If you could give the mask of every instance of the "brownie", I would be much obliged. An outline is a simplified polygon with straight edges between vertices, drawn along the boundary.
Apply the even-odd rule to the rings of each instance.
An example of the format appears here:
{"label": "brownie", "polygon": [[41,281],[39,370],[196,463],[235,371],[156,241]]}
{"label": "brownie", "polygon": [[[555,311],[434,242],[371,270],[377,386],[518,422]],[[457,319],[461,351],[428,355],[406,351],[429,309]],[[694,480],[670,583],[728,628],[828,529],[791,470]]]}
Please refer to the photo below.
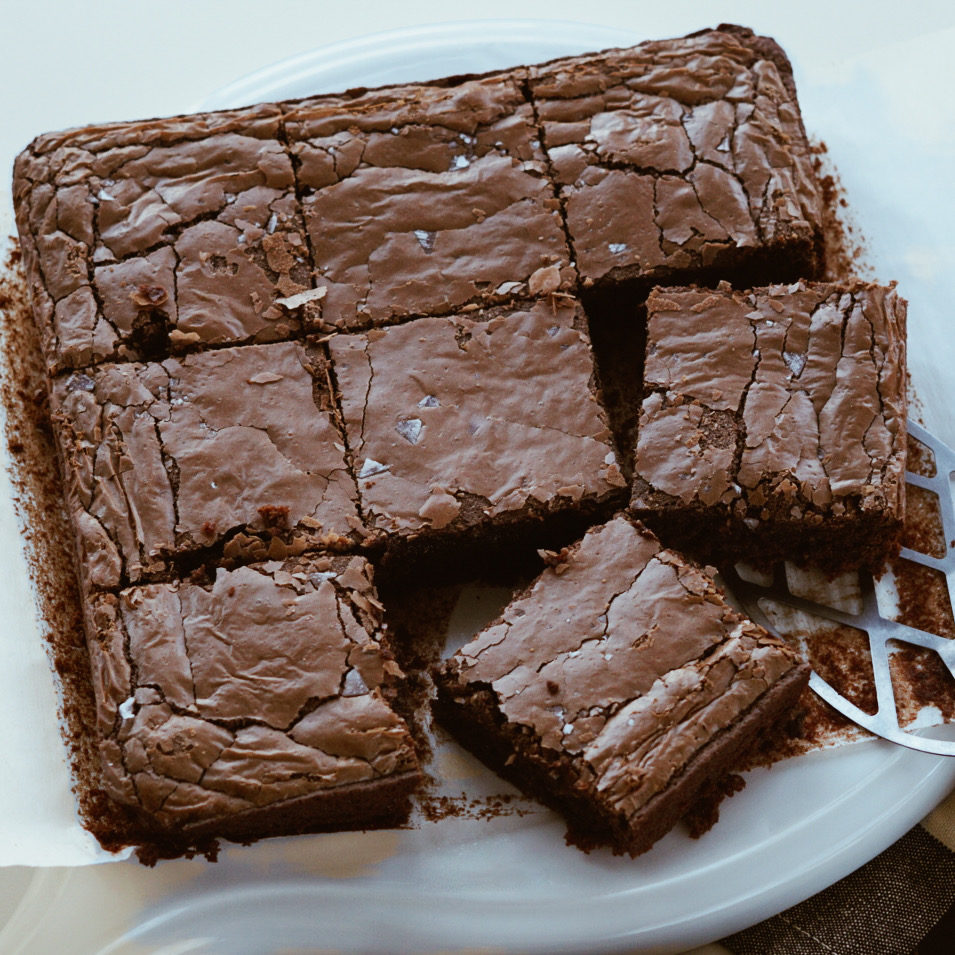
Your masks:
{"label": "brownie", "polygon": [[159,359],[180,348],[289,339],[301,329],[303,309],[276,304],[311,289],[311,267],[290,156],[279,138],[279,108],[263,106],[240,111],[88,128],[39,137],[16,159],[14,193],[25,263],[47,363],[52,373],[109,360]]}
{"label": "brownie", "polygon": [[318,285],[327,287],[321,317],[327,327],[348,330],[376,326],[415,316],[450,313],[470,304],[483,305],[574,288],[575,275],[531,109],[523,92],[521,71],[442,84],[399,86],[341,96],[325,96],[289,104],[284,123],[297,171]]}
{"label": "brownie", "polygon": [[351,546],[359,522],[354,479],[347,469],[323,352],[296,342],[219,349],[154,363],[109,364],[56,379],[51,392],[54,425],[63,462],[68,507],[77,536],[80,574],[86,589],[112,589],[129,583],[187,573],[198,560],[285,558],[311,548]]}
{"label": "brownie", "polygon": [[648,336],[642,404],[635,457],[632,509],[668,542],[690,547],[713,561],[740,558],[764,562],[785,558],[838,570],[861,566],[876,570],[899,545],[905,502],[906,417],[905,304],[894,288],[853,281],[845,285],[799,282],[748,291],[656,288],[648,299]]}
{"label": "brownie", "polygon": [[451,558],[452,546],[487,540],[508,526],[533,539],[535,526],[561,514],[575,517],[580,528],[626,498],[625,483],[619,471],[606,424],[592,387],[592,363],[581,306],[569,298],[523,308],[480,310],[331,338],[329,346],[340,396],[347,442],[357,475],[360,508],[368,529],[404,558],[424,559],[430,547]]}
{"label": "brownie", "polygon": [[265,835],[327,828],[362,828],[403,822],[409,811],[409,796],[421,779],[412,739],[392,704],[402,676],[383,638],[381,608],[375,594],[370,565],[360,557],[326,556],[267,562],[218,573],[207,585],[183,582],[147,584],[91,598],[86,612],[104,787],[111,797],[134,811],[149,838],[186,843],[205,835],[247,840]]}
{"label": "brownie", "polygon": [[642,291],[659,282],[748,277],[752,284],[816,276],[820,269],[822,198],[813,171],[788,59],[773,41],[740,27],[725,26],[683,38],[644,43],[632,48],[557,60],[529,70],[529,90],[541,125],[544,147],[558,188],[575,259],[584,287],[633,282]]}
{"label": "brownie", "polygon": [[[644,324],[639,299],[659,280],[758,284],[821,270],[820,204],[790,69],[779,47],[741,27],[482,75],[346,92],[209,114],[86,127],[39,137],[16,159],[13,198],[50,385],[53,423],[75,537],[107,790],[147,828],[193,846],[207,836],[244,839],[299,829],[396,823],[419,777],[406,729],[390,706],[411,713],[386,645],[366,558],[378,561],[379,585],[526,570],[538,547],[560,549],[628,502],[629,440],[639,404]],[[565,700],[562,682],[529,676],[528,705],[540,691],[570,704],[574,693],[595,695],[560,727],[561,752],[550,748],[553,726],[514,722],[508,696],[470,679],[456,663],[444,677],[441,703],[448,721],[501,764],[517,751],[515,775],[571,814],[581,843],[604,841],[636,853],[663,831],[804,679],[787,652],[733,615],[698,573],[624,517],[591,534],[541,580],[559,589],[562,614],[544,619],[550,597],[540,598],[538,626],[570,673],[560,632],[564,605],[593,612],[645,584],[648,615],[660,604],[695,614],[657,674],[653,632],[639,636],[637,674],[608,675],[605,687],[587,676]],[[618,716],[644,727],[657,698],[690,726],[700,694],[715,693],[691,753],[681,741],[660,743],[664,768],[611,805],[588,784],[617,791],[633,738]],[[895,427],[890,363],[874,346],[885,427]],[[723,417],[701,445],[736,440],[742,453],[748,426],[741,402],[734,437]],[[598,582],[588,578],[592,547],[622,547]],[[664,486],[637,483],[650,495],[653,520],[672,504]],[[646,398],[689,406],[695,399],[653,384]],[[518,641],[480,651],[478,671]],[[868,521],[878,511],[867,488],[856,495]],[[877,428],[858,439],[877,456]]]}
{"label": "brownie", "polygon": [[808,681],[808,669],[791,649],[733,610],[708,576],[623,515],[593,529],[506,607],[500,616],[437,670],[436,716],[460,741],[496,771],[567,816],[570,839],[583,847],[608,844],[615,853],[643,853],[683,816],[703,787],[730,769],[754,738],[789,710]]}

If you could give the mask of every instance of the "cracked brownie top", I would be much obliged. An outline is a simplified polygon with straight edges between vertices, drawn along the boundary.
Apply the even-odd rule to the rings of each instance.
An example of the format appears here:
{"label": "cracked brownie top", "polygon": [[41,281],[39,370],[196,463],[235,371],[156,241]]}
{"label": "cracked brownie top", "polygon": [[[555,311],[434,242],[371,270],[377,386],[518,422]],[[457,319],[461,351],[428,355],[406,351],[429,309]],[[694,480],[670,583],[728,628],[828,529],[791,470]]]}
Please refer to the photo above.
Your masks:
{"label": "cracked brownie top", "polygon": [[410,537],[427,530],[454,531],[525,511],[528,507],[553,508],[619,495],[625,485],[619,471],[606,424],[591,386],[593,368],[580,305],[570,298],[519,308],[428,318],[359,335],[338,335],[329,342],[350,451],[354,458],[362,511],[370,530]]}
{"label": "cracked brownie top", "polygon": [[245,123],[168,121],[102,129],[42,138],[18,159],[15,182],[21,229],[48,366],[54,372],[112,360],[164,358],[174,350],[197,346],[287,339],[301,330],[301,312],[275,303],[311,288],[311,267],[297,198],[291,159],[278,135],[278,114],[256,121],[252,110]]}
{"label": "cracked brownie top", "polygon": [[641,509],[693,507],[723,509],[755,524],[769,520],[820,522],[823,517],[841,517],[854,510],[901,515],[904,501],[905,437],[905,304],[892,287],[861,283],[845,285],[800,282],[743,292],[729,290],[657,289],[649,296],[647,356],[635,464],[634,506]]}
{"label": "cracked brownie top", "polygon": [[766,689],[799,664],[795,652],[731,609],[710,578],[623,515],[590,531],[502,612],[502,616],[452,657],[445,670],[456,686],[488,687],[504,720],[526,728],[540,746],[571,761],[580,787],[600,791],[602,799],[627,815],[635,814],[655,793],[662,791],[714,734],[733,723]]}
{"label": "cracked brownie top", "polygon": [[325,97],[293,104],[284,122],[297,169],[318,284],[328,286],[321,317],[326,325],[343,329],[368,328],[409,317],[452,312],[471,304],[483,305],[573,288],[576,280],[552,187],[549,182],[532,110],[521,87],[522,70],[506,74],[470,80],[453,85],[391,87],[350,97]]}
{"label": "cracked brownie top", "polygon": [[812,274],[813,249],[820,233],[822,204],[785,54],[774,42],[738,28],[726,27],[673,41],[649,42],[630,49],[559,60],[529,70],[529,86],[542,131],[543,143],[556,180],[579,273],[585,285],[606,280],[659,279],[678,271],[718,266],[735,267],[754,249],[785,245],[808,266],[801,274]]}
{"label": "cracked brownie top", "polygon": [[337,787],[418,771],[414,747],[404,723],[387,702],[400,671],[381,641],[381,615],[367,562],[359,557],[324,557],[270,562],[219,572],[208,586],[182,582],[147,585],[96,597],[88,604],[91,661],[104,777],[111,796],[143,810],[163,825],[182,828]]}
{"label": "cracked brownie top", "polygon": [[87,587],[105,589],[186,570],[182,558],[214,548],[222,557],[281,558],[310,548],[342,546],[359,525],[354,480],[346,467],[341,436],[336,426],[323,355],[315,350],[293,342],[223,349],[147,364],[112,364],[57,379],[52,392],[53,421],[64,460],[67,498],[78,540],[79,566]]}

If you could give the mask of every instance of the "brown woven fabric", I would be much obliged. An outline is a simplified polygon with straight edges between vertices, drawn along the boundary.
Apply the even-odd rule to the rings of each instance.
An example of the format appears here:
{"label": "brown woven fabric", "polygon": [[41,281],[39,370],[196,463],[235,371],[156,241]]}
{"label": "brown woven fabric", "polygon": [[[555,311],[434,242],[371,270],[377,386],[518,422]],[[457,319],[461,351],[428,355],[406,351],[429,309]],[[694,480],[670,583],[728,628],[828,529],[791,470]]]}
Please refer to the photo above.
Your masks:
{"label": "brown woven fabric", "polygon": [[915,955],[950,955],[955,947],[955,904],[953,904],[942,918],[919,944]]}
{"label": "brown woven fabric", "polygon": [[[955,902],[955,854],[918,825],[876,858],[832,886],[801,903],[757,925],[722,940],[723,945],[737,955],[910,955]],[[948,952],[955,951],[955,942],[949,942]]]}

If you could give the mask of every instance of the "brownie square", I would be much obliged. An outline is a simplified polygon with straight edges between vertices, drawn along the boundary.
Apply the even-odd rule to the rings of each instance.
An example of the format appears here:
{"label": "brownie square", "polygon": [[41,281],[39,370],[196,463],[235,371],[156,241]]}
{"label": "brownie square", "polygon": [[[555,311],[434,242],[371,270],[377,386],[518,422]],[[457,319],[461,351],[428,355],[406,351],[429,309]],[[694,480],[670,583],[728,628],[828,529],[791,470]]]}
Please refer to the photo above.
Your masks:
{"label": "brownie square", "polygon": [[640,288],[692,273],[695,279],[749,277],[751,284],[816,276],[820,268],[817,252],[821,239],[822,198],[814,176],[788,59],[773,41],[740,27],[723,27],[682,38],[644,43],[632,48],[558,60],[529,70],[529,88],[541,126],[544,146],[557,183],[575,259],[583,285],[636,281]]}
{"label": "brownie square", "polygon": [[301,329],[301,309],[286,309],[276,302],[310,289],[311,269],[290,156],[278,138],[279,118],[277,107],[259,107],[240,112],[84,129],[39,138],[16,161],[14,188],[20,232],[46,359],[52,373],[111,360],[162,359],[172,351],[201,346],[288,339]]}
{"label": "brownie square", "polygon": [[552,186],[547,177],[532,110],[523,93],[520,72],[447,83],[391,87],[288,104],[285,126],[297,170],[318,285],[328,289],[321,309],[325,327],[348,330],[372,327],[416,316],[449,313],[471,304],[488,305],[511,299],[573,289],[575,278]]}
{"label": "brownie square", "polygon": [[723,285],[717,290],[655,289],[648,299],[648,340],[634,470],[632,509],[667,541],[694,548],[709,559],[743,558],[765,562],[783,558],[815,563],[834,570],[865,566],[876,570],[899,543],[905,503],[906,394],[905,332],[906,305],[893,288],[857,282],[844,285],[799,282],[740,292]]}
{"label": "brownie square", "polygon": [[592,388],[592,361],[581,309],[572,299],[559,303],[539,302],[529,307],[435,317],[355,335],[338,335],[328,342],[341,400],[348,447],[357,473],[360,507],[368,529],[405,553],[421,554],[424,548],[442,541],[480,539],[507,525],[527,527],[561,511],[591,518],[620,499],[625,490],[604,419]]}
{"label": "brownie square", "polygon": [[789,710],[807,683],[808,671],[795,652],[731,609],[710,578],[622,514],[591,531],[504,609],[500,617],[443,664],[437,674],[436,716],[463,744],[501,774],[567,816],[571,839],[583,847],[607,844],[617,853],[643,853],[685,814],[702,788],[731,768],[753,739]]}
{"label": "brownie square", "polygon": [[354,480],[347,469],[321,351],[294,342],[214,350],[156,363],[107,365],[57,379],[52,390],[54,425],[63,462],[68,505],[77,535],[80,573],[87,588],[106,589],[189,570],[194,563],[209,557],[243,560],[287,557],[313,547],[346,547],[359,524]]}
{"label": "brownie square", "polygon": [[86,613],[103,782],[109,796],[134,810],[143,826],[182,841],[208,835],[242,839],[321,828],[359,828],[402,822],[409,810],[408,796],[421,780],[414,748],[405,723],[391,706],[401,675],[382,636],[381,613],[368,563],[359,557],[328,556],[268,562],[219,572],[207,585],[179,582],[148,584],[90,598]]}

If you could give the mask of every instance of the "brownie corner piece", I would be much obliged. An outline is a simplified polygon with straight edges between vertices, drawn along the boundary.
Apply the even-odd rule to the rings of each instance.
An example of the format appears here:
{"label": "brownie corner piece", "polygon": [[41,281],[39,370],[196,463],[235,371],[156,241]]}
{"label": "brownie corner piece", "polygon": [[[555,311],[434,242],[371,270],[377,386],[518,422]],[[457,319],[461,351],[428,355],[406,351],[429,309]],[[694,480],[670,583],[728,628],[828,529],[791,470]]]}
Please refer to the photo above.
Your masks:
{"label": "brownie corner piece", "polygon": [[731,276],[750,285],[821,274],[822,201],[787,59],[776,43],[742,28],[729,27],[597,54],[561,59],[529,69],[529,88],[540,120],[545,150],[558,185],[573,251],[584,287],[634,283],[645,290],[653,283]]}
{"label": "brownie corner piece", "polygon": [[282,302],[311,289],[312,270],[290,156],[279,137],[279,111],[268,106],[142,122],[103,124],[40,137],[15,161],[14,204],[36,319],[48,367],[53,374],[109,361],[157,360],[191,348],[289,339],[302,332],[301,310],[283,307]]}
{"label": "brownie corner piece", "polygon": [[505,608],[500,617],[437,669],[436,717],[463,745],[512,782],[565,815],[571,840],[585,848],[608,844],[616,853],[638,854],[647,850],[682,818],[706,784],[734,767],[759,733],[782,718],[805,688],[809,669],[792,649],[731,609],[711,579],[624,514],[592,530]]}
{"label": "brownie corner piece", "polygon": [[843,284],[799,282],[749,290],[654,289],[648,300],[648,332],[642,403],[634,463],[632,510],[667,540],[689,548],[709,560],[749,559],[765,563],[785,558],[835,571],[863,566],[876,570],[899,545],[905,506],[906,414],[906,304],[894,287],[858,282]]}
{"label": "brownie corner piece", "polygon": [[384,539],[391,550],[424,559],[432,548],[450,556],[449,544],[477,545],[513,533],[539,537],[552,522],[569,521],[576,529],[563,540],[581,533],[585,525],[626,501],[626,483],[618,467],[607,425],[595,394],[593,365],[581,307],[568,296],[557,302],[541,301],[419,320],[362,334],[337,335],[329,344],[341,401],[348,446],[354,458],[362,514],[370,531]]}
{"label": "brownie corner piece", "polygon": [[401,688],[401,674],[385,641],[370,566],[360,556],[328,555],[221,569],[207,585],[180,582],[139,585],[114,594],[95,594],[85,606],[104,790],[112,799],[131,809],[141,826],[142,841],[176,853],[207,836],[239,841],[320,829],[361,829],[402,823],[410,810],[410,796],[421,781],[413,739],[392,705]]}
{"label": "brownie corner piece", "polygon": [[189,561],[210,556],[241,562],[294,555],[309,549],[345,550],[357,546],[360,534],[355,483],[349,471],[321,351],[296,342],[217,349],[153,363],[109,364],[59,377],[54,383],[51,400],[55,431],[63,465],[67,501],[77,538],[80,573],[86,587],[101,590],[189,571]]}

